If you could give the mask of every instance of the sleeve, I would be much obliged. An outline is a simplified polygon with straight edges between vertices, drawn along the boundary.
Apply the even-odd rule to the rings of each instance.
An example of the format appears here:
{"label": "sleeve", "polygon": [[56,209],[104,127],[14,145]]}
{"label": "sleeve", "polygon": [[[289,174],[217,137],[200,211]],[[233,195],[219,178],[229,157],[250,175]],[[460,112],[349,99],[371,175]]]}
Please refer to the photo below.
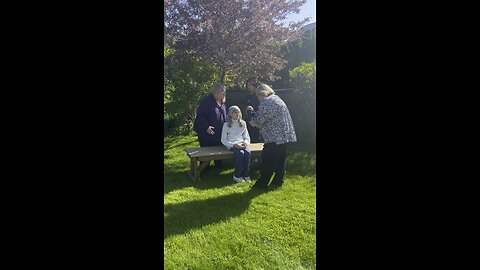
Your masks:
{"label": "sleeve", "polygon": [[252,122],[253,121],[256,124],[261,126],[266,122],[274,118],[274,110],[273,105],[275,104],[270,104],[270,102],[269,101],[265,101],[263,105],[262,103],[262,106],[259,106],[259,110],[257,116],[253,118]]}
{"label": "sleeve", "polygon": [[228,124],[224,122],[222,130],[221,139],[222,144],[228,148],[229,149],[233,147],[233,144],[228,141],[227,138]]}
{"label": "sleeve", "polygon": [[246,105],[246,107],[250,105],[249,102],[249,98],[248,93],[247,95],[244,99],[244,101]]}
{"label": "sleeve", "polygon": [[243,139],[245,144],[249,144],[251,143],[249,134],[248,130],[246,126],[246,122],[243,122],[243,126],[244,130],[243,135],[242,133]]}
{"label": "sleeve", "polygon": [[197,133],[197,134],[202,133],[206,133],[206,131],[209,125],[208,126],[207,115],[207,109],[206,102],[204,101],[202,101],[197,111],[197,115],[194,122],[194,131],[198,132]]}
{"label": "sleeve", "polygon": [[251,106],[255,109],[254,110],[258,111],[259,103],[258,99],[255,99],[254,104]]}

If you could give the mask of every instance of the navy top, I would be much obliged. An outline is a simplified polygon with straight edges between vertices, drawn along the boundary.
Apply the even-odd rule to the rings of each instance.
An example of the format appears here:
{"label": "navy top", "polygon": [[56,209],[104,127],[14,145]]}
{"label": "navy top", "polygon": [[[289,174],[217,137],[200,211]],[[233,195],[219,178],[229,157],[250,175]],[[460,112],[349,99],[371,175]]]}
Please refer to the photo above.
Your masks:
{"label": "navy top", "polygon": [[[200,140],[201,139],[210,141],[221,142],[221,136],[223,125],[226,120],[226,104],[218,105],[214,98],[213,94],[206,97],[202,100],[198,109],[196,118],[194,122],[194,130],[197,134]],[[213,126],[215,134],[211,135],[207,133],[208,126]]]}
{"label": "navy top", "polygon": [[[255,94],[256,93],[252,94],[248,93],[245,100],[246,102],[246,106],[252,106],[255,112],[259,111],[258,110],[259,103],[258,99]],[[248,129],[249,127],[249,132],[251,131],[253,127],[249,124],[249,122],[252,118],[252,113],[250,112],[248,113],[247,111],[245,120],[246,118]]]}
{"label": "navy top", "polygon": [[246,99],[246,106],[252,106],[254,110],[254,111],[258,111],[259,102],[257,97],[256,97],[255,93],[253,94],[248,93]]}

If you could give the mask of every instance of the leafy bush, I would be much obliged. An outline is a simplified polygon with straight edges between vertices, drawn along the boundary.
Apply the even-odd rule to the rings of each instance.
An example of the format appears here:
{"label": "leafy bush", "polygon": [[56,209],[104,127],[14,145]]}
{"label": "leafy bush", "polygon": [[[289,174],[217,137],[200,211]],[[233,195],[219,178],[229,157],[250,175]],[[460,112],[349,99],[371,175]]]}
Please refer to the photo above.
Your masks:
{"label": "leafy bush", "polygon": [[316,61],[308,63],[302,62],[301,65],[293,69],[289,72],[291,85],[292,85],[296,92],[305,95],[309,97],[315,97],[316,79]]}
{"label": "leafy bush", "polygon": [[299,140],[308,143],[315,143],[316,131],[316,61],[308,63],[303,63],[290,71],[290,82],[294,90],[294,97],[292,102],[294,103],[292,115],[293,120],[296,127],[301,127],[296,129]]}
{"label": "leafy bush", "polygon": [[205,61],[196,55],[189,53],[179,52],[169,48],[164,48],[164,130],[168,133],[173,132],[177,133],[182,132],[188,132],[192,130],[194,120],[196,116],[196,112],[201,99],[209,94],[214,85],[218,80],[218,67]]}
{"label": "leafy bush", "polygon": [[289,42],[283,46],[284,56],[287,61],[287,63],[283,69],[276,72],[276,76],[282,78],[271,83],[274,88],[291,88],[291,78],[289,72],[296,67],[300,66],[302,62],[313,62],[316,58],[316,29],[306,31],[299,39]]}

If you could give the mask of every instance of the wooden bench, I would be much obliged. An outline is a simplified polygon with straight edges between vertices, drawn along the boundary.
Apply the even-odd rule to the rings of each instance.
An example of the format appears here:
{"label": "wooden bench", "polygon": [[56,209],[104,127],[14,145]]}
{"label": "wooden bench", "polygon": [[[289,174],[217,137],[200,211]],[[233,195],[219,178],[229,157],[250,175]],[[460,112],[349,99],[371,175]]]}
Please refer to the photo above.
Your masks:
{"label": "wooden bench", "polygon": [[[190,159],[190,170],[189,174],[193,181],[200,181],[200,174],[203,169],[208,165],[211,160],[217,160],[234,159],[234,154],[224,146],[215,146],[213,147],[186,148],[183,150],[185,150]],[[260,157],[263,150],[263,143],[254,143],[249,145],[249,149],[253,157]],[[197,163],[200,162],[200,164]]]}

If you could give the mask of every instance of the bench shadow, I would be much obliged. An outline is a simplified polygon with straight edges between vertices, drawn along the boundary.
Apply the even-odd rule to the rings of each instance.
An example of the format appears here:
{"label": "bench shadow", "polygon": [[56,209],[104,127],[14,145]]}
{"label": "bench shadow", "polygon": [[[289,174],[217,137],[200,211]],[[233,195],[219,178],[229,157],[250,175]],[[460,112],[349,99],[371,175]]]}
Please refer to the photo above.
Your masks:
{"label": "bench shadow", "polygon": [[170,236],[187,233],[188,231],[198,229],[208,225],[217,223],[239,216],[247,210],[252,199],[264,193],[257,190],[250,190],[243,193],[237,193],[204,200],[190,201],[182,203],[164,205],[164,239]]}
{"label": "bench shadow", "polygon": [[[179,167],[165,168],[164,175],[164,195],[165,195],[172,191],[188,187],[193,187],[200,190],[216,189],[235,184],[232,180],[233,162],[232,160],[225,160],[223,169],[218,169],[212,168],[201,173],[201,181],[197,182],[193,182],[189,175],[187,170],[184,165],[177,165]],[[287,159],[286,175],[308,176],[312,176],[316,175],[316,156],[315,152],[294,150],[288,152]],[[260,176],[261,164],[251,165],[251,177],[253,181],[257,180]]]}
{"label": "bench shadow", "polygon": [[[225,171],[229,171],[233,169],[233,161],[224,161],[224,168],[220,169],[212,168],[208,170],[201,173],[201,181],[193,182],[189,175],[187,170],[170,170],[166,167],[164,174],[164,195],[170,192],[175,190],[180,189],[187,187],[193,187],[200,190],[216,189],[231,185],[237,184],[233,182],[231,173]],[[259,176],[260,170],[257,165],[251,165],[251,175],[252,179],[257,179]]]}
{"label": "bench shadow", "polygon": [[[164,143],[164,151],[168,150],[173,148],[180,147],[191,144],[199,141],[196,139],[192,140],[190,140],[179,144],[175,144],[175,141],[170,143]],[[195,145],[194,147],[199,147],[199,145]],[[183,148],[182,149],[183,151]]]}

